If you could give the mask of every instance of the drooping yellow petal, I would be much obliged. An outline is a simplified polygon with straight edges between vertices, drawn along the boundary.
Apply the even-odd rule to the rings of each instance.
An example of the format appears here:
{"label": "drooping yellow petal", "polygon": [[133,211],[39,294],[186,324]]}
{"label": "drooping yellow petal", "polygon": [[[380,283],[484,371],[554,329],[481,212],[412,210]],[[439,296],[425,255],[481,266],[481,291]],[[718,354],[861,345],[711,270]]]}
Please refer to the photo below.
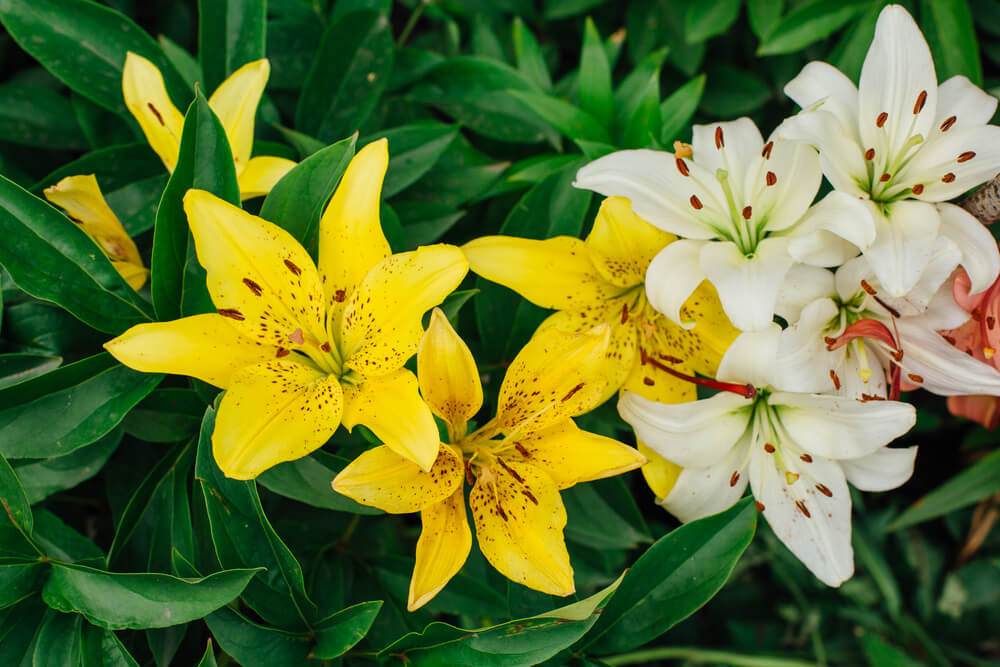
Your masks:
{"label": "drooping yellow petal", "polygon": [[547,594],[565,596],[574,592],[573,573],[563,534],[567,519],[564,507],[556,485],[545,473],[530,464],[514,461],[482,469],[471,493],[469,501],[474,519],[479,547],[486,559],[507,578]]}
{"label": "drooping yellow petal", "polygon": [[142,264],[136,264],[125,261],[119,261],[111,260],[112,265],[132,289],[139,290],[144,285],[148,278],[150,273]]}
{"label": "drooping yellow petal", "polygon": [[674,486],[683,468],[662,457],[642,442],[637,440],[637,449],[644,455],[648,461],[641,469],[645,481],[659,501],[667,497]]}
{"label": "drooping yellow petal", "polygon": [[606,382],[604,378],[605,356],[610,339],[610,328],[606,325],[584,334],[571,334],[554,329],[539,331],[518,354],[508,369],[499,391],[497,417],[504,429],[525,434],[540,430],[563,419],[583,413],[594,407],[604,392]]}
{"label": "drooping yellow petal", "polygon": [[472,271],[489,280],[508,287],[536,305],[559,310],[580,308],[588,304],[597,303],[621,295],[625,290],[608,282],[593,265],[584,242],[576,238],[561,236],[543,241],[505,236],[488,236],[473,240],[461,247],[469,260]]}
{"label": "drooping yellow petal", "polygon": [[275,347],[263,345],[240,334],[227,318],[214,314],[201,314],[167,322],[135,325],[103,346],[125,366],[144,372],[155,373],[170,373],[194,377],[221,388],[228,388],[236,375],[245,368],[275,357]]}
{"label": "drooping yellow petal", "polygon": [[412,462],[385,446],[378,446],[361,454],[337,475],[331,484],[334,490],[363,504],[375,507],[389,513],[401,514],[420,511],[430,505],[443,502],[458,489],[460,496],[464,470],[463,458],[448,445],[440,444],[437,457],[428,473]]}
{"label": "drooping yellow petal", "polygon": [[[672,375],[649,363],[642,363],[642,355],[637,355],[621,388],[657,402],[670,404],[688,402],[697,399],[696,384]],[[659,349],[654,346],[646,348],[648,354],[665,366],[687,375],[693,375],[692,365],[685,363],[675,364],[659,355]],[[685,331],[670,322],[669,325],[680,331]],[[669,347],[676,356],[679,350]]]}
{"label": "drooping yellow petal", "polygon": [[151,147],[162,160],[168,171],[172,172],[178,159],[180,139],[183,126],[183,114],[174,106],[167,93],[162,75],[153,63],[139,55],[129,52],[124,65],[122,83],[124,99],[127,107],[139,124]]}
{"label": "drooping yellow petal", "polygon": [[401,369],[393,373],[368,380],[359,385],[344,384],[344,399],[345,405],[342,422],[349,431],[359,423],[369,428],[377,438],[399,455],[415,463],[424,470],[430,470],[437,456],[440,442],[438,431],[430,410],[425,402],[419,397],[417,380],[409,370]]}
{"label": "drooping yellow petal", "polygon": [[242,200],[267,195],[271,190],[297,163],[289,159],[271,156],[258,156],[250,159],[238,174],[238,181]]}
{"label": "drooping yellow petal", "polygon": [[613,439],[579,429],[573,420],[567,418],[541,431],[520,439],[510,448],[504,451],[505,461],[520,460],[542,469],[560,489],[568,488],[577,483],[614,476],[639,467],[646,462],[646,458],[635,449]]}
{"label": "drooping yellow petal", "polygon": [[322,279],[329,311],[329,321],[333,336],[339,334],[340,317],[348,299],[370,270],[392,253],[381,227],[380,214],[381,190],[389,159],[386,139],[382,138],[365,146],[353,157],[321,219],[319,228],[318,266]]}
{"label": "drooping yellow petal", "polygon": [[207,102],[218,117],[227,135],[233,155],[237,173],[241,172],[250,160],[253,142],[255,119],[258,105],[269,76],[270,68],[268,59],[261,59],[244,65],[230,75],[213,93]]}
{"label": "drooping yellow petal", "polygon": [[654,256],[677,237],[655,227],[633,213],[629,200],[623,197],[610,197],[603,201],[591,231],[586,240],[586,245],[590,252],[590,257],[598,271],[611,283],[623,287],[631,287],[645,282],[645,273]]}
{"label": "drooping yellow petal", "polygon": [[421,340],[417,358],[418,378],[421,394],[434,413],[446,421],[457,438],[464,437],[466,429],[465,425],[481,408],[483,400],[482,386],[475,361],[468,347],[454,329],[442,311],[436,307],[432,312],[428,327]]}
{"label": "drooping yellow petal", "polygon": [[295,359],[298,355],[274,359],[246,368],[232,379],[220,404],[212,439],[214,457],[221,470],[229,477],[237,479],[251,479],[278,463],[298,459],[321,447],[338,428],[343,407],[341,387],[336,378]]}
{"label": "drooping yellow petal", "polygon": [[410,584],[407,609],[414,612],[433,598],[463,566],[471,549],[472,535],[466,516],[464,494],[460,488],[444,501],[426,507],[421,511],[422,529],[416,548],[416,559]]}
{"label": "drooping yellow petal", "polygon": [[219,312],[234,320],[234,325],[250,337],[287,349],[316,349],[326,341],[322,305],[322,290],[315,267],[308,254],[285,230],[201,190],[189,190],[184,198],[184,206],[195,242],[199,262],[206,268],[208,290]]}
{"label": "drooping yellow petal", "polygon": [[343,313],[340,338],[345,367],[353,369],[366,378],[393,372],[400,368],[417,350],[423,331],[421,320],[424,313],[438,304],[459,285],[469,269],[466,259],[457,247],[444,244],[420,247],[415,251],[397,254],[387,258],[371,269],[349,299]]}
{"label": "drooping yellow petal", "polygon": [[707,281],[703,281],[687,300],[681,310],[682,318],[695,322],[695,326],[690,330],[683,329],[661,315],[652,321],[660,331],[651,341],[651,348],[657,352],[678,358],[702,375],[714,376],[723,355],[740,333],[730,322],[723,310],[716,289]]}

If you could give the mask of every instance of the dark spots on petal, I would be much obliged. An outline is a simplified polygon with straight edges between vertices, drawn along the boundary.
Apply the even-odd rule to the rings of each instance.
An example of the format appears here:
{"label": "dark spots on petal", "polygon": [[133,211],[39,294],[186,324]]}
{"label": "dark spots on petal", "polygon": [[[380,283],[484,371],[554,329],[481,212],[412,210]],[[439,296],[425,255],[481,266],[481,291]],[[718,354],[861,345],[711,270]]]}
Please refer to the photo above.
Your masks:
{"label": "dark spots on petal", "polygon": [[256,296],[260,296],[262,294],[262,290],[261,286],[250,278],[244,278],[243,282]]}
{"label": "dark spots on petal", "polygon": [[225,308],[223,309],[218,309],[217,313],[222,316],[239,321],[242,321],[246,319],[244,315],[236,308]]}
{"label": "dark spots on petal", "polygon": [[643,378],[643,383],[647,386],[653,386],[655,385],[655,381],[651,378],[647,376]]}
{"label": "dark spots on petal", "polygon": [[321,345],[321,349],[325,352],[329,353],[331,351],[331,347],[329,342],[325,342]]}
{"label": "dark spots on petal", "polygon": [[526,488],[525,488],[520,491],[524,495],[533,503],[538,506],[539,502],[536,497],[532,493],[532,492]]}
{"label": "dark spots on petal", "polygon": [[346,291],[342,289],[339,289],[335,291],[333,298],[335,302],[341,303],[345,301],[346,297]]}
{"label": "dark spots on petal", "polygon": [[286,348],[283,348],[279,347],[276,353],[276,357],[279,358],[286,356],[290,354],[290,350]]}
{"label": "dark spots on petal", "polygon": [[284,259],[284,263],[286,267],[290,271],[297,276],[301,275],[302,271],[300,267],[299,267],[290,260],[288,259]]}
{"label": "dark spots on petal", "polygon": [[560,399],[561,402],[565,402],[569,400],[580,390],[584,387],[584,383],[581,382],[571,389],[564,397]]}
{"label": "dark spots on petal", "polygon": [[153,115],[154,115],[161,126],[165,126],[165,122],[161,114],[155,106],[151,102],[147,102],[147,106]]}
{"label": "dark spots on petal", "polygon": [[525,458],[531,458],[531,454],[519,441],[514,444],[516,450]]}

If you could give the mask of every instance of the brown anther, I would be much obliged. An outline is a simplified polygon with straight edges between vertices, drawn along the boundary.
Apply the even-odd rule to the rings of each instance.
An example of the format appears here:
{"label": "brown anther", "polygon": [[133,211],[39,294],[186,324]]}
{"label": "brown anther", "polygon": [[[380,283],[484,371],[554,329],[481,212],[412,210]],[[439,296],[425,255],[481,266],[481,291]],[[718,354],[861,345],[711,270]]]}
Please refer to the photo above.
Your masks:
{"label": "brown anther", "polygon": [[995,328],[996,321],[995,317],[991,316],[987,316],[986,321],[987,327],[991,330]]}
{"label": "brown anther", "polygon": [[734,471],[731,476],[729,483],[731,487],[735,487],[738,482],[740,478],[740,474],[738,471]]}
{"label": "brown anther", "polygon": [[752,216],[752,206],[747,206],[742,209],[742,216],[745,220],[749,220]]}
{"label": "brown anther", "polygon": [[219,315],[233,319],[238,321],[242,321],[246,319],[244,315],[237,309],[233,308],[225,308],[223,309],[218,309],[217,312]]}
{"label": "brown anther", "polygon": [[907,377],[911,382],[919,384],[924,382],[923,377],[917,374],[913,373],[907,373]]}
{"label": "brown anther", "polygon": [[940,131],[944,132],[948,131],[954,124],[957,120],[956,116],[952,115],[944,121],[942,123],[940,126]]}
{"label": "brown anther", "polygon": [[765,181],[767,186],[773,186],[777,183],[777,178],[774,172],[768,171],[765,176]]}
{"label": "brown anther", "polygon": [[795,504],[796,506],[806,518],[811,518],[811,515],[803,500],[798,500]]}
{"label": "brown anther", "polygon": [[860,282],[861,288],[871,296],[876,296],[877,292],[866,280],[862,279]]}
{"label": "brown anther", "polygon": [[875,155],[875,149],[873,148],[869,148],[865,153],[864,157],[868,161],[870,161],[874,159]]}
{"label": "brown anther", "polygon": [[770,453],[774,453],[775,451],[775,447],[770,443],[765,443],[764,448],[765,452]]}
{"label": "brown anther", "polygon": [[959,155],[956,162],[962,163],[972,159],[977,155],[974,151],[966,151]]}
{"label": "brown anther", "polygon": [[304,334],[301,328],[297,328],[295,331],[288,335],[288,338],[290,342],[301,345],[305,343]]}
{"label": "brown anther", "polygon": [[161,114],[155,106],[150,102],[146,105],[156,118],[161,126],[165,126],[165,122]]}
{"label": "brown anther", "polygon": [[916,100],[913,110],[913,115],[919,114],[923,109],[925,105],[927,97],[927,91],[921,91]]}
{"label": "brown anther", "polygon": [[295,264],[291,261],[285,258],[284,262],[285,266],[296,276],[301,275],[301,269]]}
{"label": "brown anther", "polygon": [[523,457],[527,458],[531,458],[530,452],[519,442],[514,444],[515,448]]}
{"label": "brown anther", "polygon": [[532,493],[531,491],[525,488],[520,491],[525,496],[536,505],[540,504],[537,499]]}
{"label": "brown anther", "polygon": [[335,291],[333,298],[335,302],[341,303],[345,301],[346,297],[346,291],[342,289],[339,289]]}
{"label": "brown anther", "polygon": [[624,324],[628,321],[629,313],[627,304],[624,304],[622,310],[620,323]]}
{"label": "brown anther", "polygon": [[681,175],[686,177],[689,176],[689,170],[684,160],[679,157],[675,157],[675,163],[677,168]]}
{"label": "brown anther", "polygon": [[950,172],[948,172],[941,178],[942,182],[946,183],[950,183],[954,181],[956,177],[955,177],[954,173]]}
{"label": "brown anther", "polygon": [[925,187],[921,184],[916,184],[911,188],[912,194],[919,196],[923,192],[924,188]]}
{"label": "brown anther", "polygon": [[260,296],[262,293],[262,289],[260,285],[254,281],[248,278],[244,278],[243,282],[255,295]]}
{"label": "brown anther", "polygon": [[837,340],[835,337],[827,336],[824,337],[824,342],[829,346],[836,344]]}
{"label": "brown anther", "polygon": [[830,369],[830,377],[834,384],[835,390],[839,390],[841,387],[841,385],[839,377],[834,369]]}
{"label": "brown anther", "polygon": [[891,175],[887,172],[881,175],[879,179],[880,182],[887,182],[891,179]]}
{"label": "brown anther", "polygon": [[832,491],[827,487],[821,483],[817,483],[816,488],[827,497],[832,497]]}
{"label": "brown anther", "polygon": [[896,349],[898,350],[893,351],[892,355],[894,360],[898,363],[902,361],[905,352],[901,349]]}
{"label": "brown anther", "polygon": [[655,385],[655,381],[651,378],[647,376],[643,378],[643,383],[647,386],[653,386]]}
{"label": "brown anther", "polygon": [[955,338],[951,336],[942,334],[942,336],[950,345],[954,346],[957,342]]}
{"label": "brown anther", "polygon": [[879,114],[876,120],[876,126],[881,129],[885,124],[888,118],[887,112],[883,112]]}
{"label": "brown anther", "polygon": [[764,145],[761,155],[766,159],[770,159],[771,154],[773,147],[773,141],[769,141],[768,143]]}
{"label": "brown anther", "polygon": [[812,457],[808,453],[804,453],[799,457],[803,462],[810,463],[813,461]]}
{"label": "brown anther", "polygon": [[689,199],[691,205],[695,210],[699,210],[703,208],[703,205],[699,198],[695,195],[691,195],[690,200]]}
{"label": "brown anther", "polygon": [[561,400],[561,402],[565,402],[572,398],[578,391],[584,387],[584,383],[581,382],[569,391]]}
{"label": "brown anther", "polygon": [[759,501],[755,501],[755,505],[756,509],[760,512],[762,512],[765,510],[765,506],[760,502]]}
{"label": "brown anther", "polygon": [[717,149],[721,149],[725,146],[724,139],[724,135],[721,126],[717,126],[715,132],[714,138]]}
{"label": "brown anther", "polygon": [[289,350],[285,348],[279,347],[276,353],[276,357],[280,358],[286,356],[290,354],[290,350]]}
{"label": "brown anther", "polygon": [[473,475],[470,464],[468,459],[464,459],[464,465],[465,475],[466,481],[470,486],[475,484],[475,478]]}
{"label": "brown anther", "polygon": [[984,317],[982,310],[978,307],[975,307],[970,313],[970,318],[978,322],[983,321]]}
{"label": "brown anther", "polygon": [[324,342],[321,346],[322,351],[329,353],[331,351],[331,347],[329,342]]}
{"label": "brown anther", "polygon": [[795,483],[799,477],[798,474],[790,471],[786,471],[785,474],[786,483],[790,485]]}

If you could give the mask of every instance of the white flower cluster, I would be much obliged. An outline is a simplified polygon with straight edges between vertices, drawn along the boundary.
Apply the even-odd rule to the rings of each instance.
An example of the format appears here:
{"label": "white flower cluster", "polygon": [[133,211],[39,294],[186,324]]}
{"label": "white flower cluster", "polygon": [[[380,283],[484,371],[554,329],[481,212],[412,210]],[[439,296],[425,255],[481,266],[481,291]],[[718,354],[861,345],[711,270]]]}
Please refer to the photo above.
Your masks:
{"label": "white flower cluster", "polygon": [[[743,332],[723,358],[716,379],[744,389],[685,404],[662,405],[625,392],[618,409],[642,442],[684,469],[662,505],[685,522],[723,510],[740,498],[749,482],[759,508],[782,541],[822,581],[835,587],[854,574],[848,482],[860,490],[883,491],[899,486],[911,476],[917,448],[888,448],[888,444],[914,426],[915,408],[897,400],[900,390],[921,387],[939,394],[1000,394],[1000,373],[950,345],[937,331],[958,327],[970,317],[952,298],[953,273],[963,268],[975,293],[990,287],[1000,271],[1000,255],[991,233],[964,209],[946,202],[1000,173],[1000,127],[988,125],[998,103],[963,76],[952,77],[939,86],[929,48],[912,17],[897,4],[883,9],[857,85],[832,66],[812,61],[784,90],[803,110],[782,123],[766,143],[751,119],[694,127],[692,144],[673,153],[636,149],[612,153],[580,169],[576,185],[607,195],[628,197],[636,214],[681,238],[661,251],[647,271],[648,300],[663,314],[684,327],[680,307],[704,279],[712,282],[731,321]],[[833,189],[815,204],[824,175]]]}

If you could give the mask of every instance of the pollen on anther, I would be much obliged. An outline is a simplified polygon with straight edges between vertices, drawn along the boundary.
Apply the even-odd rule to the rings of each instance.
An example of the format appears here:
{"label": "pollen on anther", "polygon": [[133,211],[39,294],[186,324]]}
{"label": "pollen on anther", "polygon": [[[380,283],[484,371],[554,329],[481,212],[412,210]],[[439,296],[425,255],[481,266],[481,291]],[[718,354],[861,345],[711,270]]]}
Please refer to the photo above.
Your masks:
{"label": "pollen on anther", "polygon": [[923,383],[924,380],[922,376],[914,373],[908,373],[907,378],[911,381],[918,384]]}
{"label": "pollen on anther", "polygon": [[830,377],[834,384],[835,390],[839,390],[841,386],[840,380],[838,375],[834,369],[830,369]]}
{"label": "pollen on anther", "polygon": [[328,354],[331,350],[331,346],[329,342],[325,342],[321,345],[321,349],[325,352],[328,352]]}
{"label": "pollen on anther", "polygon": [[740,474],[738,471],[734,471],[731,476],[729,484],[731,487],[735,487],[738,482],[740,478]]}
{"label": "pollen on anther", "polygon": [[991,316],[987,316],[986,319],[987,328],[991,330],[994,329],[996,324],[996,320],[995,317]]}
{"label": "pollen on anther", "polygon": [[806,518],[810,518],[811,515],[803,500],[797,500],[795,504],[799,510]]}
{"label": "pollen on anther", "polygon": [[923,109],[925,105],[927,97],[927,91],[923,89],[918,96],[914,106],[913,111],[914,115],[919,114]]}
{"label": "pollen on anther", "polygon": [[722,130],[721,126],[717,126],[715,132],[715,144],[718,150],[725,146],[723,130]]}
{"label": "pollen on anther", "polygon": [[873,160],[875,156],[875,149],[873,148],[869,148],[865,153],[865,159],[869,161]]}
{"label": "pollen on anther", "polygon": [[817,483],[816,488],[827,497],[832,497],[832,491],[822,483]]}
{"label": "pollen on anther", "polygon": [[957,157],[957,162],[962,163],[972,159],[977,155],[974,151],[966,151],[961,154]]}
{"label": "pollen on anther", "polygon": [[765,509],[765,505],[758,501],[755,501],[755,505],[756,509],[760,512],[763,512]]}
{"label": "pollen on anther", "polygon": [[775,447],[770,443],[765,443],[764,448],[765,452],[770,453],[774,453],[775,451]]}
{"label": "pollen on anther", "polygon": [[785,474],[786,483],[790,485],[795,483],[799,477],[798,474],[790,471],[786,471]]}
{"label": "pollen on anther", "polygon": [[983,347],[982,351],[985,358],[989,360],[995,356],[996,352],[995,348],[989,347]]}
{"label": "pollen on anther", "polygon": [[813,459],[812,458],[808,453],[803,453],[799,458],[803,461],[807,463],[811,463]]}
{"label": "pollen on anther", "polygon": [[690,200],[690,204],[695,210],[699,210],[703,208],[703,205],[699,198],[695,195],[691,195]]}
{"label": "pollen on anther", "polygon": [[956,177],[954,173],[950,172],[948,172],[941,178],[942,182],[946,183],[950,183],[954,181]]}
{"label": "pollen on anther", "polygon": [[877,294],[876,290],[865,280],[863,278],[860,282],[862,289],[871,296],[875,296]]}
{"label": "pollen on anther", "polygon": [[911,189],[913,194],[918,196],[923,193],[924,188],[925,187],[921,184],[915,184]]}
{"label": "pollen on anther", "polygon": [[774,172],[769,171],[766,173],[765,180],[767,186],[773,186],[777,183],[777,178]]}
{"label": "pollen on anther", "polygon": [[286,349],[288,348],[283,348],[279,347],[276,352],[276,357],[280,358],[286,356],[290,354],[290,350]]}
{"label": "pollen on anther", "polygon": [[952,115],[944,121],[942,123],[940,126],[940,131],[944,132],[948,131],[954,124],[957,120],[956,116]]}
{"label": "pollen on anther", "polygon": [[745,220],[749,220],[752,216],[752,206],[745,206],[742,211],[742,216]]}
{"label": "pollen on anther", "polygon": [[888,182],[891,178],[891,174],[887,172],[881,175],[879,180],[881,181],[879,182]]}
{"label": "pollen on anther", "polygon": [[689,170],[685,162],[682,158],[678,157],[674,159],[676,166],[681,175],[686,177],[689,176]]}
{"label": "pollen on anther", "polygon": [[878,115],[876,122],[876,126],[881,129],[885,124],[888,118],[887,112],[883,112]]}
{"label": "pollen on anther", "polygon": [[763,147],[761,155],[766,159],[770,159],[771,154],[773,147],[773,141],[770,141]]}

